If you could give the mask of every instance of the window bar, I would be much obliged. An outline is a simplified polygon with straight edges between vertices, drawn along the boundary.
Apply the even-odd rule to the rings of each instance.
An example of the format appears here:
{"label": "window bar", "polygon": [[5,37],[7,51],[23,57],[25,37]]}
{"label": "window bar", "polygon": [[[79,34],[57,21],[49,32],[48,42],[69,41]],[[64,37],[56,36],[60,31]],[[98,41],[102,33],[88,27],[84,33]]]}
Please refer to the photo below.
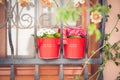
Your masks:
{"label": "window bar", "polygon": [[[8,35],[9,41],[9,45],[11,49],[11,57],[13,60],[14,56],[14,49],[12,40],[11,27],[11,19],[13,16],[12,17],[12,12],[11,7],[12,9],[11,4],[11,0],[9,0],[8,3],[7,9],[8,7],[8,13],[7,11],[8,15],[7,14],[8,18]],[[14,74],[14,64],[13,63],[9,66],[11,67],[10,72],[10,80],[14,80],[15,79]]]}
{"label": "window bar", "polygon": [[[88,46],[89,42],[88,39],[89,41],[88,37],[89,39],[88,34],[88,26],[90,23],[90,19],[89,21],[90,17],[90,12],[87,10],[87,15],[86,13],[87,19],[87,24],[86,22],[87,26],[86,30],[87,34],[86,39],[86,43],[85,56],[85,60],[89,59],[88,58],[88,48],[89,44]],[[88,64],[85,62],[84,64],[86,65],[84,71],[84,80],[88,80]],[[86,0],[86,3],[87,9],[90,7],[90,0]]]}
{"label": "window bar", "polygon": [[84,80],[88,80],[88,65],[85,66],[84,75]]}
{"label": "window bar", "polygon": [[[39,58],[38,53],[37,40],[36,36],[37,38],[37,32],[38,24],[38,20],[39,8],[38,9],[39,4],[39,0],[34,0],[35,7],[34,14],[34,18],[35,16],[34,20],[35,18],[34,27],[34,31],[35,37],[34,35],[35,47],[35,52],[36,50],[35,58],[38,59]],[[35,69],[34,80],[39,80],[40,79],[39,74],[39,65],[37,64],[35,64]]]}
{"label": "window bar", "polygon": [[[63,27],[62,22],[61,20],[60,31],[61,36],[60,39],[60,59],[63,59],[63,52],[64,54],[63,49]],[[64,80],[64,73],[63,68],[63,64],[60,64],[60,74],[59,78],[60,80]]]}
{"label": "window bar", "polygon": [[64,80],[64,73],[63,68],[63,64],[60,64],[60,70],[59,74],[60,72],[59,79],[60,80]]}
{"label": "window bar", "polygon": [[40,79],[39,74],[39,65],[37,63],[35,66],[35,73],[34,80],[39,80]]}
{"label": "window bar", "polygon": [[19,9],[18,0],[16,0],[16,4],[15,2],[16,8],[16,14],[17,12],[16,17],[18,17],[14,19],[16,19],[16,25],[17,23],[16,28],[16,52],[15,50],[16,53],[17,58],[18,56],[18,42],[19,38],[18,40],[19,31],[19,27],[18,29],[19,25],[19,20],[18,19],[20,15],[19,14]]}
{"label": "window bar", "polygon": [[[61,19],[60,24],[60,36],[61,34],[60,39],[60,59],[63,59],[64,52],[63,49],[64,49],[63,46],[64,48],[63,43],[63,24]],[[64,73],[63,64],[60,64],[60,70],[59,74],[60,72],[59,79],[60,80],[64,80]],[[60,0],[60,4],[61,2],[60,7],[62,7],[64,3],[64,1],[62,0]]]}
{"label": "window bar", "polygon": [[[63,43],[63,25],[61,20],[60,22],[60,36],[61,34],[60,39],[60,59],[63,59],[64,52],[63,49],[64,49],[63,46],[64,48]],[[62,80],[64,79],[64,73],[63,68],[63,64],[60,64],[60,74],[59,79]]]}
{"label": "window bar", "polygon": [[[100,44],[99,48],[100,47],[103,45],[104,41],[105,28],[105,24],[106,20],[105,14],[103,14],[103,18],[100,24],[100,28],[102,36],[100,43]],[[100,5],[105,5],[105,0],[100,0],[98,1],[102,4]],[[100,59],[102,65],[102,50],[100,50]]]}
{"label": "window bar", "polygon": [[14,68],[14,64],[11,64],[10,75],[10,80],[15,80],[15,78],[14,71],[15,73]]}
{"label": "window bar", "polygon": [[[99,47],[103,46],[104,40],[104,38],[105,34],[104,36],[105,32],[105,25],[106,19],[105,14],[103,14],[103,18],[100,24],[100,28],[102,36],[101,40],[100,41],[100,46]],[[102,72],[100,73],[99,74],[98,80],[103,80],[103,73]],[[101,5],[105,5],[106,4],[105,0],[99,0],[99,2]],[[100,66],[102,63],[102,50],[100,50]]]}

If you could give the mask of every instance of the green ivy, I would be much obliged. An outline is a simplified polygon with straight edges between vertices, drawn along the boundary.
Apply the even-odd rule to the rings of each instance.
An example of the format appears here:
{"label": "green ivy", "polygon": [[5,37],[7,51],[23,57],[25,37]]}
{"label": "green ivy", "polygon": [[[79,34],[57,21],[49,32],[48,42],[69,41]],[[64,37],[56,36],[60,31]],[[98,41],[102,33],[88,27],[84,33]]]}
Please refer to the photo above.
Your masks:
{"label": "green ivy", "polygon": [[68,20],[72,20],[73,22],[77,20],[81,11],[82,11],[82,8],[80,7],[77,8],[72,5],[64,5],[64,6],[56,8],[57,13],[58,11],[58,16],[56,17],[56,21],[59,22],[60,22],[61,19],[65,24]]}

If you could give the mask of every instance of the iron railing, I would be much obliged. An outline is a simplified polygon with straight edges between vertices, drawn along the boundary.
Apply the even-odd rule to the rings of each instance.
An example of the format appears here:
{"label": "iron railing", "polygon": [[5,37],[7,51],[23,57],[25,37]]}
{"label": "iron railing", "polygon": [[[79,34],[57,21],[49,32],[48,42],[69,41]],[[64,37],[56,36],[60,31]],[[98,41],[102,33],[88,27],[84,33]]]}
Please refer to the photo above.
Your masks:
{"label": "iron railing", "polygon": [[[8,27],[8,35],[9,43],[11,51],[11,57],[4,58],[0,58],[0,65],[11,65],[10,74],[10,80],[15,80],[14,66],[19,64],[22,65],[32,64],[35,65],[35,69],[34,80],[39,80],[40,78],[39,73],[40,75],[39,69],[39,65],[60,65],[60,72],[59,79],[62,80],[64,79],[63,70],[63,65],[80,65],[85,63],[85,62],[88,58],[88,42],[89,44],[88,39],[88,35],[87,37],[87,41],[85,53],[85,58],[81,59],[67,59],[63,57],[63,44],[62,40],[63,42],[62,36],[63,36],[62,32],[63,28],[62,21],[61,22],[61,35],[62,35],[60,39],[61,46],[60,49],[60,54],[61,54],[59,58],[57,59],[41,59],[38,57],[38,53],[37,42],[36,37],[34,38],[35,44],[36,53],[36,57],[34,58],[27,59],[27,58],[22,59],[20,58],[14,58],[14,49],[12,37],[11,28],[12,27],[11,23],[12,23],[16,26],[18,26],[19,20],[18,21],[19,17],[19,14],[22,12],[18,13],[18,3],[17,3],[18,1],[16,0],[16,3],[13,7],[12,4],[12,0],[6,0],[6,4],[7,4],[5,7],[6,13],[7,15],[6,20],[4,24],[0,25],[0,28],[3,28],[6,24]],[[34,32],[36,36],[37,34],[37,27],[39,26],[38,22],[39,10],[39,1],[41,0],[34,0],[35,7],[34,14],[35,14],[34,19]],[[101,23],[100,24],[100,29],[102,33],[102,37],[100,41],[99,46],[102,46],[103,44],[104,31],[105,25],[105,15]],[[94,58],[90,59],[89,63],[92,64],[99,64],[99,66],[102,62],[102,51],[98,52],[100,53],[100,57],[98,58]],[[84,80],[87,80],[88,78],[88,67],[87,65],[84,71]],[[18,19],[14,21],[13,19],[14,13],[13,15],[14,11],[15,7],[16,7],[16,12],[17,11],[16,15],[18,18]],[[105,4],[105,0],[99,0],[99,2],[103,5]],[[86,0],[88,5],[88,8],[90,3],[89,1],[90,0]],[[61,7],[64,3],[64,0],[60,0],[62,4]],[[102,80],[102,73],[99,78],[99,80]],[[22,15],[24,16],[27,15],[31,18],[31,16],[27,14]],[[87,16],[89,19],[89,14],[88,12]],[[88,20],[87,23],[88,25],[90,21]],[[31,24],[31,21],[29,25],[28,28]]]}

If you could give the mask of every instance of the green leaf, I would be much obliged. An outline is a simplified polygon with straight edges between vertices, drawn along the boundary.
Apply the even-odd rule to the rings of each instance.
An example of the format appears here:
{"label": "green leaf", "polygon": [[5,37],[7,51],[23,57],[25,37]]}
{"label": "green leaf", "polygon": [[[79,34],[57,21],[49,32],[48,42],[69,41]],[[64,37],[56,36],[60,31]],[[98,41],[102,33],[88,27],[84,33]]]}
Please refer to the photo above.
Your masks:
{"label": "green leaf", "polygon": [[90,52],[93,54],[95,54],[95,51]]}
{"label": "green leaf", "polygon": [[117,43],[114,43],[112,47],[113,48],[117,47]]}
{"label": "green leaf", "polygon": [[115,54],[116,56],[115,57],[120,59],[120,53]]}
{"label": "green leaf", "polygon": [[89,63],[89,61],[85,61],[85,64],[88,65]]}
{"label": "green leaf", "polygon": [[88,34],[91,35],[93,34],[96,29],[96,25],[94,24],[90,24],[88,27],[89,31],[88,29]]}
{"label": "green leaf", "polygon": [[77,77],[76,75],[75,80],[83,80],[78,76]]}
{"label": "green leaf", "polygon": [[103,57],[103,62],[106,62],[108,60],[107,57]]}
{"label": "green leaf", "polygon": [[120,14],[116,15],[118,16],[118,19],[120,19]]}
{"label": "green leaf", "polygon": [[99,72],[102,72],[104,69],[103,65],[102,67],[101,65],[98,69]]}
{"label": "green leaf", "polygon": [[96,32],[96,41],[98,41],[99,40],[101,36],[101,33],[97,28],[95,32]]}
{"label": "green leaf", "polygon": [[60,33],[56,32],[58,33],[55,33],[54,35],[56,38],[60,37]]}
{"label": "green leaf", "polygon": [[42,37],[47,38],[54,38],[54,35],[52,34],[46,34]]}
{"label": "green leaf", "polygon": [[108,60],[112,60],[113,58],[113,56],[109,55],[107,57]]}
{"label": "green leaf", "polygon": [[105,13],[103,12],[108,13],[109,11],[109,7],[107,6],[101,6],[100,10],[98,10],[102,13]]}
{"label": "green leaf", "polygon": [[109,39],[110,35],[111,34],[105,34],[105,39],[103,40],[107,41]]}
{"label": "green leaf", "polygon": [[75,21],[78,19],[78,15],[74,12],[72,14],[72,20]]}

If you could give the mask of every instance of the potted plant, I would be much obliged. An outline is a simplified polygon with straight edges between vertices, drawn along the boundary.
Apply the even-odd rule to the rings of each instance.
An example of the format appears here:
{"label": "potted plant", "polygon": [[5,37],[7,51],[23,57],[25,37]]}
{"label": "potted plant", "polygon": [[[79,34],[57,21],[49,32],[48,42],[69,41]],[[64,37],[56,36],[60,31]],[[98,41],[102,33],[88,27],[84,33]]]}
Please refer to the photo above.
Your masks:
{"label": "potted plant", "polygon": [[58,58],[59,54],[59,40],[60,34],[57,32],[51,29],[50,29],[43,28],[39,30],[37,36],[38,46],[40,58],[47,59],[51,59]]}
{"label": "potted plant", "polygon": [[[66,41],[62,41],[68,43],[64,45],[64,50],[66,59],[67,58],[83,58],[84,56],[84,50],[82,49],[85,49],[85,40],[86,32],[84,31],[88,31],[86,30],[82,29],[82,27],[78,25],[77,25],[76,21],[80,18],[79,17],[81,14],[82,9],[80,5],[84,4],[85,2],[85,0],[74,0],[71,5],[64,6],[61,8],[62,7],[58,8],[57,7],[58,17],[57,15],[56,19],[59,23],[60,20],[62,20],[64,25],[66,26],[70,26],[71,28],[65,29],[67,30],[63,30],[63,38],[64,40],[64,36],[68,36],[66,38]],[[96,36],[96,41],[100,39],[101,35],[100,31],[99,30],[96,25],[100,23],[102,19],[102,14],[109,11],[107,6],[102,6],[98,3],[96,4],[92,7],[89,9],[90,13],[90,18],[89,18],[91,22],[89,26],[88,27],[89,31],[88,29],[89,36],[90,35],[94,34],[95,32]],[[72,45],[70,49],[67,49],[71,46],[68,47],[68,45],[72,44],[70,43],[75,44],[76,44],[77,48],[76,46],[76,49],[71,48],[73,47]],[[84,35],[79,35],[77,34],[76,36],[76,33],[80,32],[78,33],[84,33]],[[74,22],[76,23],[72,24],[73,25],[76,27],[72,27],[71,26],[71,22],[72,23]],[[71,56],[67,57],[66,56],[70,55],[67,53],[71,53]],[[80,54],[75,56],[76,55],[74,53]],[[76,40],[76,42],[72,42],[74,41]],[[71,21],[70,22],[70,23],[67,22]],[[65,33],[66,31],[66,35]]]}
{"label": "potted plant", "polygon": [[86,41],[86,31],[81,28],[74,27],[70,27],[66,28],[66,38],[63,39],[67,41],[64,41],[67,43],[64,43],[64,54],[65,58],[84,58],[85,47]]}
{"label": "potted plant", "polygon": [[[70,41],[72,43],[71,39],[72,40],[78,40],[79,43],[81,39],[82,40],[84,41],[80,43],[84,43],[83,47],[85,47],[85,34],[84,36],[82,35],[70,35],[72,31],[72,34],[76,34],[76,31],[80,33],[81,33],[81,31],[85,33],[86,29],[85,32],[80,25],[78,26],[76,23],[76,22],[79,18],[79,17],[82,13],[81,14],[82,10],[81,5],[85,3],[85,0],[72,0],[70,1],[70,5],[64,5],[60,7],[57,3],[56,0],[50,1],[52,0],[42,0],[43,4],[49,8],[51,8],[53,2],[55,3],[57,7],[56,10],[58,14],[56,17],[57,24],[58,23],[62,21],[63,23],[63,25],[67,26],[68,28],[68,26],[72,28],[70,28],[65,29],[67,30],[64,30],[63,31],[63,35],[64,33],[63,37],[66,36],[66,41],[65,39],[65,38],[63,38],[64,40],[63,39],[64,45],[65,43],[64,48],[65,53],[70,52],[72,52],[66,49],[68,49],[67,44],[69,44],[70,44]],[[100,21],[101,23],[102,17],[102,13],[107,12],[108,12],[108,7],[106,6],[102,6],[99,4],[95,4],[94,6],[89,9],[90,13],[91,13],[90,15],[90,19],[92,23],[87,27],[89,28],[88,32],[91,36],[94,33],[96,33],[96,40],[99,40],[100,38],[100,32],[98,28],[96,27],[96,23],[97,25]],[[84,58],[83,57],[85,55],[83,55],[80,57],[81,56],[77,57],[76,55],[76,58]],[[60,27],[59,33],[60,31],[61,30],[62,30]],[[82,50],[82,54],[84,51],[85,50]],[[72,25],[76,27],[72,27],[71,26]],[[77,50],[73,50],[76,51],[77,53]],[[79,28],[74,28],[77,27]],[[67,43],[66,45],[65,42]],[[69,32],[69,36],[68,34]],[[76,44],[78,44],[77,42]],[[67,31],[67,34],[66,32]]]}
{"label": "potted plant", "polygon": [[[75,58],[73,59],[80,58],[84,58],[85,45],[86,41],[85,42],[86,38],[86,31],[80,27],[81,26],[76,25],[76,21],[77,21],[79,16],[80,16],[82,9],[83,8],[79,7],[81,5],[85,3],[85,0],[74,0],[76,1],[71,1],[71,4],[73,5],[64,5],[61,7],[59,7],[56,9],[58,13],[58,17],[57,15],[56,20],[58,22],[60,22],[61,19],[63,23],[66,27],[63,28],[63,36],[64,52],[64,57],[67,58]],[[60,29],[57,31],[60,32]]]}

